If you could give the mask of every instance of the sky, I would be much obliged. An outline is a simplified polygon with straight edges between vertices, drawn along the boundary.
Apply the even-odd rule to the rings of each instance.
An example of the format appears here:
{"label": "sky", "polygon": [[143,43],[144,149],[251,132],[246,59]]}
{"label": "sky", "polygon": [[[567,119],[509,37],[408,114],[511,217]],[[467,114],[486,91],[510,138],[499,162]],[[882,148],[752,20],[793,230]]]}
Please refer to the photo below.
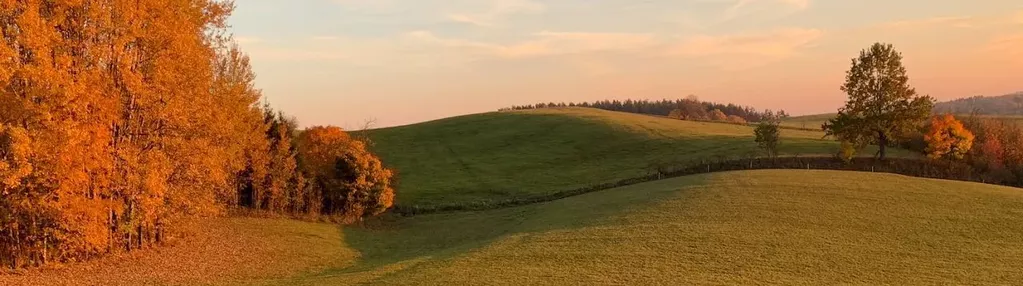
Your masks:
{"label": "sky", "polygon": [[892,43],[901,53],[916,91],[943,100],[979,95],[995,96],[1023,90],[1023,0],[517,0],[237,0],[230,28],[238,43],[251,58],[257,86],[272,105],[297,118],[302,126],[335,125],[354,130],[372,121],[373,127],[395,126],[537,102],[575,102],[611,99],[677,99],[693,94],[706,101],[747,105],[762,109],[783,109],[794,115],[835,112],[847,98],[839,89],[853,57],[875,42]]}

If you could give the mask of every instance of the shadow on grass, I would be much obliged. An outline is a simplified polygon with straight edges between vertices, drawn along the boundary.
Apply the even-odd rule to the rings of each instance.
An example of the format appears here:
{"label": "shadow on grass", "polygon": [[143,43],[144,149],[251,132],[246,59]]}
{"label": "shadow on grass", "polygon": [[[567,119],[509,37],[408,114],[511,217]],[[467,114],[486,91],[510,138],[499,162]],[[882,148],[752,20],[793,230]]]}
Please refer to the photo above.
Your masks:
{"label": "shadow on grass", "polygon": [[331,269],[314,275],[309,279],[326,278],[371,271],[396,264],[412,263],[405,270],[414,269],[419,262],[440,261],[466,254],[507,237],[562,230],[570,230],[605,225],[632,211],[644,208],[674,194],[685,186],[698,185],[710,177],[701,175],[647,183],[581,195],[567,199],[531,205],[496,210],[425,215],[410,217],[387,216],[367,221],[361,226],[351,226],[342,228],[345,244],[361,253],[361,258],[354,266]]}

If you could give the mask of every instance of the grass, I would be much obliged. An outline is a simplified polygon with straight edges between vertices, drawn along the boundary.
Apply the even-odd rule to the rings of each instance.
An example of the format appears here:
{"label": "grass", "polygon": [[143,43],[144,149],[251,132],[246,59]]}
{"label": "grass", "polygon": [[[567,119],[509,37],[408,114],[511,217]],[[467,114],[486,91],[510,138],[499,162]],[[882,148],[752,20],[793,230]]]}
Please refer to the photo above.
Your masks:
{"label": "grass", "polygon": [[795,170],[765,170],[706,174],[645,183],[533,205],[468,213],[452,213],[406,217],[383,217],[342,229],[324,224],[268,219],[236,218],[216,221],[221,227],[204,237],[219,238],[203,247],[176,247],[125,257],[113,257],[63,268],[35,270],[23,275],[0,275],[1,285],[137,285],[141,284],[292,285],[541,285],[618,284],[640,285],[743,284],[858,284],[862,285],[975,284],[1015,284],[1023,278],[1023,192],[1014,188],[875,173]]}
{"label": "grass", "polygon": [[0,285],[220,285],[234,285],[281,278],[345,266],[355,260],[358,254],[355,250],[344,247],[339,227],[331,224],[303,222],[283,219],[249,218],[219,218],[204,221],[191,227],[192,235],[176,244],[168,246],[103,257],[96,260],[64,265],[51,265],[14,274],[0,272]]}
{"label": "grass", "polygon": [[781,121],[780,125],[782,126],[798,128],[820,129],[824,123],[833,118],[838,114],[832,113],[828,114],[823,114],[802,116],[792,117],[787,118]]}
{"label": "grass", "polygon": [[765,170],[700,175],[647,183],[536,205],[472,213],[443,214],[379,220],[364,227],[344,229],[344,244],[362,254],[353,266],[263,283],[287,285],[337,285],[346,284],[411,285],[638,284],[748,284],[1012,284],[1023,279],[1023,207],[1023,194],[1017,189],[969,183],[913,178],[895,175],[849,172],[790,170]]}
{"label": "grass", "polygon": [[[375,143],[375,150],[387,165],[398,171],[398,205],[421,205],[462,204],[517,199],[616,181],[651,173],[657,163],[684,164],[692,162],[717,160],[723,157],[735,159],[757,153],[752,127],[728,124],[684,121],[652,116],[581,108],[560,108],[509,112],[500,112],[463,116],[418,124],[370,131],[369,136]],[[823,138],[822,132],[783,129],[781,150],[783,154],[828,155],[837,151],[837,143]]]}
{"label": "grass", "polygon": [[[781,126],[800,128],[819,129],[824,123],[838,115],[834,113],[827,114],[822,114],[792,117],[782,120]],[[1019,115],[979,115],[979,117],[993,119],[1002,120],[1009,123],[1012,123],[1023,126],[1023,116]],[[967,114],[961,114],[956,117],[964,118],[970,116]]]}

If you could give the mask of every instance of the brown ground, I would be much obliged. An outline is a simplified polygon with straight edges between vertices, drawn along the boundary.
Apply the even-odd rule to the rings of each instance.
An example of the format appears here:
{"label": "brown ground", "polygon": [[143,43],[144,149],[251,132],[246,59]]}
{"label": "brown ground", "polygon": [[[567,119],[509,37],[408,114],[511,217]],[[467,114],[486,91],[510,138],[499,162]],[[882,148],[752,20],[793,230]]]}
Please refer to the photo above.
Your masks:
{"label": "brown ground", "polygon": [[340,261],[351,261],[356,255],[342,246],[342,240],[338,225],[304,222],[282,219],[240,218],[222,218],[211,220],[198,227],[195,235],[179,244],[106,257],[88,262],[51,266],[14,273],[0,274],[0,285],[170,285],[243,284],[320,270]]}

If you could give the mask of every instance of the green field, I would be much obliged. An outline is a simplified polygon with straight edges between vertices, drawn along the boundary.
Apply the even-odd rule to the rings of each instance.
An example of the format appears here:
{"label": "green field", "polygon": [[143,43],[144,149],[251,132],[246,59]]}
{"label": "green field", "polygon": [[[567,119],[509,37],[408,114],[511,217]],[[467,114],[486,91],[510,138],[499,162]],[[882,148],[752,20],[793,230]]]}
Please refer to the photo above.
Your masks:
{"label": "green field", "polygon": [[780,124],[781,126],[797,128],[814,129],[821,129],[822,125],[837,115],[833,113],[829,114],[824,114],[790,117],[782,120]]}
{"label": "green field", "polygon": [[342,230],[338,267],[283,279],[251,280],[253,284],[282,285],[419,285],[629,284],[633,285],[748,284],[898,284],[1013,284],[1023,280],[1023,195],[1018,189],[970,183],[914,178],[896,175],[850,172],[791,170],[766,170],[707,174],[652,182],[573,197],[548,203],[480,212],[440,214],[375,220],[362,227],[349,227]]}
{"label": "green field", "polygon": [[[751,127],[730,124],[684,121],[660,117],[582,108],[560,108],[470,115],[411,125],[370,131],[375,150],[385,163],[397,171],[399,180],[398,205],[434,205],[497,201],[551,193],[653,173],[656,164],[686,164],[703,160],[736,159],[758,154]],[[781,153],[789,155],[831,155],[837,150],[837,143],[823,138],[823,132],[782,129]],[[874,154],[870,149],[862,154]]]}
{"label": "green field", "polygon": [[604,191],[537,205],[480,212],[431,215],[379,221],[366,228],[348,228],[344,230],[345,244],[362,254],[354,266],[273,283],[322,285],[369,282],[382,285],[433,284],[457,285],[502,284],[631,284],[635,285],[712,283],[717,284],[845,284],[1015,283],[1023,279],[1023,194],[1017,189],[969,183],[913,178],[895,175],[828,171],[773,170],[723,173],[676,178]]}
{"label": "green field", "polygon": [[[827,114],[823,114],[800,116],[787,118],[781,121],[781,126],[799,128],[816,129],[820,129],[823,124],[837,115],[834,113]],[[1023,116],[1015,115],[978,115],[982,118],[995,119],[1023,126]],[[961,114],[956,116],[960,118],[965,118],[969,116],[968,114]]]}
{"label": "green field", "polygon": [[[150,284],[167,285],[418,285],[629,284],[633,285],[748,284],[1015,284],[1023,277],[1023,192],[1016,188],[873,173],[802,170],[762,170],[706,174],[675,178],[610,189],[543,203],[473,212],[455,212],[403,217],[391,214],[349,226],[275,219],[237,218],[213,220],[185,244],[15,275],[0,275],[0,285]],[[697,159],[754,150],[749,126],[681,121],[640,115],[571,108],[472,115],[408,126],[377,130],[371,134],[384,159],[401,173],[400,202],[435,203],[509,198],[601,182],[643,173],[648,162]],[[827,154],[836,145],[812,131],[782,130],[787,154]]]}
{"label": "green field", "polygon": [[[93,263],[20,276],[0,276],[0,285],[64,285],[73,280],[105,285],[170,284],[295,285],[525,285],[574,285],[811,284],[815,285],[854,284],[864,285],[979,284],[1012,285],[1023,279],[1023,195],[1019,189],[971,183],[936,180],[875,173],[793,170],[763,170],[707,174],[663,180],[603,191],[540,204],[476,212],[438,214],[409,217],[384,217],[344,228],[324,224],[262,219],[230,219],[223,231],[234,231],[237,237],[207,248],[185,248],[190,251],[164,259],[105,258],[100,269]],[[160,252],[180,253],[174,246]]]}

